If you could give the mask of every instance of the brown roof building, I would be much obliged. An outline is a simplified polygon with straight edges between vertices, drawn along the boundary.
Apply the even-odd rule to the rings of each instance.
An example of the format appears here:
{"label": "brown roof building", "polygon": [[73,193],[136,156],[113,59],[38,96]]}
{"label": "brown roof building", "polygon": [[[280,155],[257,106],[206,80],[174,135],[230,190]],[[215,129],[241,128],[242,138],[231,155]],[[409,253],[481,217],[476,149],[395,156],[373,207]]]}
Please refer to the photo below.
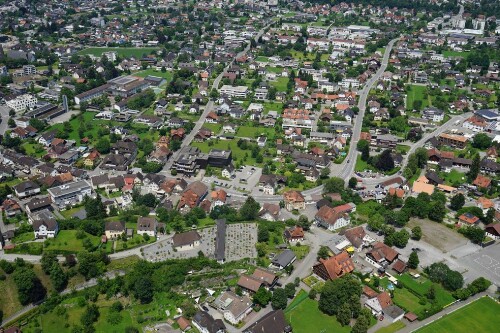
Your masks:
{"label": "brown roof building", "polygon": [[367,256],[374,261],[378,263],[381,263],[385,261],[392,263],[398,257],[399,253],[395,250],[392,248],[381,242],[378,242],[373,245],[372,251],[371,249],[368,253],[367,251]]}
{"label": "brown roof building", "polygon": [[313,267],[313,272],[320,277],[325,280],[333,280],[340,277],[344,276],[346,274],[351,273],[354,269],[354,265],[348,253],[344,251],[337,255],[326,259],[320,259],[319,263],[315,264]]}

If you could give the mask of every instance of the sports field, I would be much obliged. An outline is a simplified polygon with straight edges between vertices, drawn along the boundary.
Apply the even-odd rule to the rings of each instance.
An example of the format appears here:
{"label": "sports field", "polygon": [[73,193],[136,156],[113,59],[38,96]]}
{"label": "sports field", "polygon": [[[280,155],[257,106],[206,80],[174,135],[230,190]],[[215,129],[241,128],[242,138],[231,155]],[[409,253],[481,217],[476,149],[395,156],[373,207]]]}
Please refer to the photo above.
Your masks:
{"label": "sports field", "polygon": [[500,327],[500,304],[488,297],[483,297],[438,320],[418,330],[419,333],[437,333],[441,332],[446,333],[450,332],[457,333],[465,333],[474,332],[489,333],[498,332]]}

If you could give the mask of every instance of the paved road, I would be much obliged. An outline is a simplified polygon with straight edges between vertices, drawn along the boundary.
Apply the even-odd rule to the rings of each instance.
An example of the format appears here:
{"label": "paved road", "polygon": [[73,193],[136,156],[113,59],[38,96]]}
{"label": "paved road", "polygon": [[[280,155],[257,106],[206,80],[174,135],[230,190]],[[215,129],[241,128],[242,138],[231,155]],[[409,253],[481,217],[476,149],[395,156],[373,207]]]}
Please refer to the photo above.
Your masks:
{"label": "paved road", "polygon": [[5,105],[0,105],[0,115],[2,122],[1,120],[0,127],[0,135],[3,135],[6,131],[8,129],[9,109],[10,108]]}
{"label": "paved road", "polygon": [[[200,117],[195,123],[195,127],[193,129],[184,139],[181,144],[181,148],[172,155],[164,166],[163,168],[163,172],[169,174],[172,167],[173,163],[178,157],[181,149],[190,145],[194,138],[205,122],[206,118],[210,112],[214,110],[214,103],[211,99],[205,107],[204,111]],[[224,72],[231,67],[235,60],[245,54],[250,50],[251,44],[250,41],[243,51],[239,52],[224,69],[217,77],[214,81],[212,85],[211,90],[218,89],[221,80],[222,80]],[[268,26],[263,27],[254,38],[256,42],[264,33],[264,31],[271,25],[266,25]]]}
{"label": "paved road", "polygon": [[359,93],[359,99],[358,104],[359,112],[356,118],[350,143],[348,155],[342,164],[340,168],[334,167],[330,174],[344,179],[348,179],[353,174],[357,156],[356,145],[360,138],[363,120],[366,108],[367,99],[370,91],[375,83],[378,81],[385,71],[387,67],[392,49],[394,45],[399,38],[397,38],[390,41],[388,45],[386,46],[380,68],[377,71],[366,83],[363,88]]}

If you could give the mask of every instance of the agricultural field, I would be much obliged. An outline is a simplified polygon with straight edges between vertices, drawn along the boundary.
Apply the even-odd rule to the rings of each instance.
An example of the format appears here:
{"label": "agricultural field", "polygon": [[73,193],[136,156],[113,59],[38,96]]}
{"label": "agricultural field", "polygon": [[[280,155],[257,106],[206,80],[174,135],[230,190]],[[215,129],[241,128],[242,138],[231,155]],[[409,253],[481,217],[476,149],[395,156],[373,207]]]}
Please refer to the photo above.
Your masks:
{"label": "agricultural field", "polygon": [[420,329],[416,332],[423,333],[429,333],[452,332],[456,333],[481,332],[497,332],[500,325],[500,304],[488,297],[484,297],[475,301],[468,305],[463,307]]}
{"label": "agricultural field", "polygon": [[160,48],[152,47],[122,47],[124,48],[118,47],[89,47],[91,48],[86,48],[78,52],[79,55],[91,55],[99,57],[105,52],[116,51],[120,57],[130,57],[141,58],[145,55],[150,55],[154,51],[158,51]]}

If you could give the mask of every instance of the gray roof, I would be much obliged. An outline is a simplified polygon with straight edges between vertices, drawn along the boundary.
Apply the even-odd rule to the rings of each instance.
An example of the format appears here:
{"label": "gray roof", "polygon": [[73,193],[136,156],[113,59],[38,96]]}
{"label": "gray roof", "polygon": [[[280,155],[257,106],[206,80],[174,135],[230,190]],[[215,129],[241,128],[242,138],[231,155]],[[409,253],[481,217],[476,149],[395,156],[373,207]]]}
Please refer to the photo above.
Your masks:
{"label": "gray roof", "polygon": [[293,251],[288,249],[278,255],[272,260],[272,264],[278,266],[285,267],[289,265],[296,257]]}
{"label": "gray roof", "polygon": [[78,181],[66,184],[52,188],[48,189],[48,191],[52,196],[57,197],[67,195],[87,188],[91,188],[90,184],[85,180],[80,180],[82,181]]}
{"label": "gray roof", "polygon": [[226,227],[226,220],[224,219],[220,219],[216,220],[216,222],[217,227],[216,236],[215,253],[215,257],[217,261],[224,261],[225,259],[225,249]]}

